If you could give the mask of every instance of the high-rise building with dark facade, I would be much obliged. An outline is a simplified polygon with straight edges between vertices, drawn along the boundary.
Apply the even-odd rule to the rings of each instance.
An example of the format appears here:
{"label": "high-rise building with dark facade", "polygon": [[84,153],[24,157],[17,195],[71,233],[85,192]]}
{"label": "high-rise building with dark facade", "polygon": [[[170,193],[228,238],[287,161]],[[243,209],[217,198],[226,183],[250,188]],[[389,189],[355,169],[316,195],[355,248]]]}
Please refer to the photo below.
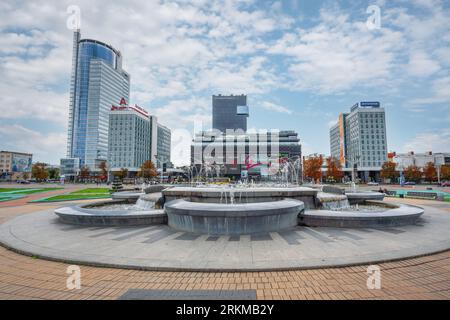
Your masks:
{"label": "high-rise building with dark facade", "polygon": [[212,128],[225,133],[227,129],[247,131],[247,118],[249,114],[247,103],[247,95],[236,95],[224,96],[224,95],[212,95]]}
{"label": "high-rise building with dark facade", "polygon": [[97,171],[99,163],[108,159],[109,114],[112,105],[122,98],[129,99],[130,77],[122,68],[122,58],[121,53],[112,47],[100,41],[87,39],[81,39],[80,31],[78,30],[74,33],[73,48],[72,73],[70,87],[70,102],[68,132],[67,158],[79,159],[79,166],[88,166],[91,171]]}

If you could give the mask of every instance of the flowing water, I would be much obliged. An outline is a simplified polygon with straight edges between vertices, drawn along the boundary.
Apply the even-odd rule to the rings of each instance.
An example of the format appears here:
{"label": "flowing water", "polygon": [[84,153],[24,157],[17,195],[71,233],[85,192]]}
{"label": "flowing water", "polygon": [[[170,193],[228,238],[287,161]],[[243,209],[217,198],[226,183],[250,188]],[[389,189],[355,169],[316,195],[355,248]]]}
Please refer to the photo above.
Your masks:
{"label": "flowing water", "polygon": [[127,204],[129,203],[123,204],[124,203],[118,204],[110,204],[98,206],[94,207],[97,209],[104,210],[116,211],[129,210],[142,211],[146,211],[154,209],[155,204],[154,202],[146,201],[141,199],[137,199],[139,200],[134,204]]}

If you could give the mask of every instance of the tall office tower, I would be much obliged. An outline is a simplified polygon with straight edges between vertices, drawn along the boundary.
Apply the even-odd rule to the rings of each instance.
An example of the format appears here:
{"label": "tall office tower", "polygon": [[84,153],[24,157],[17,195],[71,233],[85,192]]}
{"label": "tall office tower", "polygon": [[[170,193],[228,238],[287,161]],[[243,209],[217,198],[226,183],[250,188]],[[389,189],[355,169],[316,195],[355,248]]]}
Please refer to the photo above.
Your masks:
{"label": "tall office tower", "polygon": [[171,161],[171,130],[168,128],[158,123],[157,128],[157,167],[160,168],[165,163],[167,166]]}
{"label": "tall office tower", "polygon": [[387,149],[386,128],[385,109],[381,108],[379,102],[361,102],[355,104],[351,109],[351,113],[344,113],[340,115],[338,123],[330,129],[330,143],[331,155],[340,160],[341,164],[346,168],[356,168],[359,177],[365,181],[374,180],[378,180],[382,164],[387,160]]}
{"label": "tall office tower", "polygon": [[109,114],[111,106],[122,98],[129,99],[130,77],[122,68],[122,58],[121,53],[112,47],[100,41],[81,38],[79,29],[74,33],[73,46],[72,73],[70,87],[70,103],[68,133],[67,158],[78,160],[80,166],[88,166],[91,171],[97,171],[99,163],[108,159],[108,148]]}
{"label": "tall office tower", "polygon": [[212,128],[225,133],[227,129],[240,130],[247,131],[247,118],[249,114],[247,103],[247,95],[237,95],[225,96],[218,94],[220,95],[212,95]]}
{"label": "tall office tower", "polygon": [[146,110],[137,106],[128,106],[126,99],[121,99],[120,105],[111,107],[109,126],[109,156],[108,161],[112,171],[118,171],[122,168],[126,168],[130,174],[135,175],[139,170],[143,163],[151,159],[151,141],[152,123],[150,120],[150,116]]}

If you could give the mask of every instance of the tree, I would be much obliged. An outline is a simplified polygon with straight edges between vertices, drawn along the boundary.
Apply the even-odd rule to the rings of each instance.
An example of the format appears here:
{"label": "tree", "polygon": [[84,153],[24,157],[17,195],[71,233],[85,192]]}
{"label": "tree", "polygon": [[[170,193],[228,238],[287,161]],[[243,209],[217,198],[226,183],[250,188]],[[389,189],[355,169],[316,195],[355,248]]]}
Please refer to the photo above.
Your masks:
{"label": "tree", "polygon": [[327,181],[340,182],[344,175],[340,163],[333,157],[329,157],[326,159],[327,165],[327,170],[326,174],[327,178]]}
{"label": "tree", "polygon": [[444,180],[450,180],[450,166],[442,166],[441,169],[440,176],[441,174],[441,179]]}
{"label": "tree", "polygon": [[422,177],[422,173],[418,167],[414,165],[410,165],[412,166],[408,166],[404,171],[404,175],[407,181],[411,181],[418,182],[420,181]]}
{"label": "tree", "polygon": [[89,178],[90,174],[90,170],[88,166],[82,166],[80,170],[80,174],[79,175],[80,179],[85,181],[85,180]]}
{"label": "tree", "polygon": [[323,158],[321,154],[320,156],[314,156],[304,160],[304,171],[305,177],[310,179],[314,182],[320,182],[322,176],[322,172],[321,170],[323,162]]}
{"label": "tree", "polygon": [[140,171],[138,172],[138,176],[143,178],[146,179],[150,179],[156,177],[158,174],[155,166],[151,160],[147,160],[140,168]]}
{"label": "tree", "polygon": [[382,179],[389,179],[392,181],[390,182],[397,180],[399,177],[399,172],[396,170],[397,164],[393,162],[388,161],[384,163],[383,162],[382,168],[380,174]]}
{"label": "tree", "polygon": [[49,179],[59,179],[59,175],[60,171],[58,168],[48,168],[47,171]]}
{"label": "tree", "polygon": [[28,172],[24,172],[22,175],[22,179],[24,180],[28,180],[30,175],[29,174]]}
{"label": "tree", "polygon": [[42,181],[47,179],[48,177],[48,173],[46,170],[46,165],[47,164],[38,162],[39,163],[35,163],[32,167],[32,176],[38,181]]}
{"label": "tree", "polygon": [[121,168],[120,171],[114,172],[113,175],[119,179],[121,180],[125,179],[128,175],[128,169],[126,168]]}
{"label": "tree", "polygon": [[103,180],[107,180],[108,172],[108,166],[106,161],[102,161],[99,165],[99,169],[101,170],[101,175],[100,179]]}
{"label": "tree", "polygon": [[429,181],[431,183],[437,180],[437,171],[435,166],[433,162],[428,162],[424,168],[423,169],[425,180]]}

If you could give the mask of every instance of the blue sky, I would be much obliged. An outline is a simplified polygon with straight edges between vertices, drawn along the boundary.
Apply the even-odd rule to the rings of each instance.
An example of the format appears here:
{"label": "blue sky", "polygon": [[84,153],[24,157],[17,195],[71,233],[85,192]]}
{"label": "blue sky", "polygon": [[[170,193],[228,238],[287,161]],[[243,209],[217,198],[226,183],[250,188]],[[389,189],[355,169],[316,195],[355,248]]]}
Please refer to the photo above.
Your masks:
{"label": "blue sky", "polygon": [[[124,67],[131,75],[131,102],[146,108],[173,131],[173,161],[179,165],[189,160],[188,145],[194,122],[202,121],[205,128],[211,124],[211,94],[247,93],[250,110],[249,127],[261,129],[293,129],[299,131],[304,153],[329,153],[329,129],[340,112],[345,112],[357,101],[380,101],[387,111],[388,149],[399,152],[414,151],[450,152],[450,2],[435,0],[389,1],[304,1],[300,0],[272,1],[235,0],[223,1],[196,0],[192,1],[11,1],[0,2],[0,134],[0,148],[35,153],[34,160],[56,163],[65,155],[72,34],[66,25],[68,5],[76,5],[80,8],[82,37],[97,39],[109,43],[123,53]],[[380,7],[380,29],[369,30],[366,23],[370,15],[365,12],[371,4]]]}

